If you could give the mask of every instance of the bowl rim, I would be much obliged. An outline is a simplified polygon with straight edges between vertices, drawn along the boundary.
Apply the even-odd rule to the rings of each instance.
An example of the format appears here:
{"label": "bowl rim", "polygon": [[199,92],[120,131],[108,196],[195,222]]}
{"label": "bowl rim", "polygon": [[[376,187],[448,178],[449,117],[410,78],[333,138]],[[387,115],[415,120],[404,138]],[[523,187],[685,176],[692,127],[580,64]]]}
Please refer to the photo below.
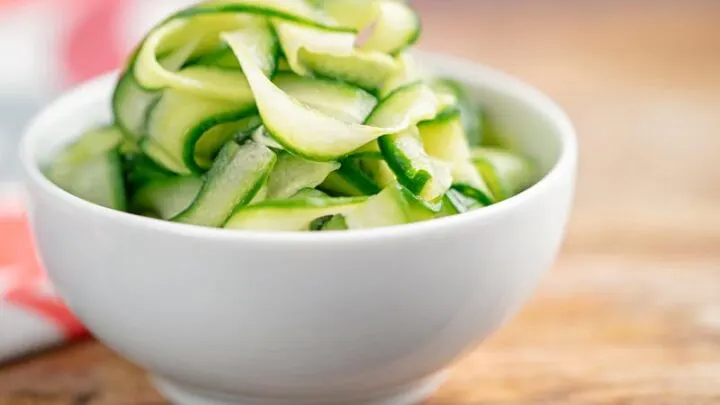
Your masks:
{"label": "bowl rim", "polygon": [[578,153],[577,138],[575,128],[569,117],[559,104],[535,87],[515,77],[489,66],[447,54],[420,50],[413,50],[420,58],[441,61],[450,76],[466,82],[481,82],[483,86],[515,99],[523,100],[527,105],[549,119],[550,124],[555,126],[560,150],[558,158],[544,176],[523,192],[499,203],[474,211],[427,221],[379,228],[330,232],[286,232],[213,228],[172,222],[119,211],[92,203],[70,194],[53,183],[43,174],[35,150],[43,134],[40,130],[47,122],[58,119],[58,109],[76,99],[85,97],[95,99],[107,91],[100,91],[105,82],[118,76],[117,70],[94,77],[72,88],[52,101],[34,116],[24,131],[20,142],[19,153],[25,177],[23,183],[26,191],[31,181],[45,193],[69,206],[101,217],[105,220],[145,228],[149,231],[155,231],[188,237],[232,241],[256,241],[305,243],[332,242],[336,243],[409,237],[446,231],[470,222],[476,223],[492,220],[510,211],[520,209],[550,188],[568,171],[574,172]]}

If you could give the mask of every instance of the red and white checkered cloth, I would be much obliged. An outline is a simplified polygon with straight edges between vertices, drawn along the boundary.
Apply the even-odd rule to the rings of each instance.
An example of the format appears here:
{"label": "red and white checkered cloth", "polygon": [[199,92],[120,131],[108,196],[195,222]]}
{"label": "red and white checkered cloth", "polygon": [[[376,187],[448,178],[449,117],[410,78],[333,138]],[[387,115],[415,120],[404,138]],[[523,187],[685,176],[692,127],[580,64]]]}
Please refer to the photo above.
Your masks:
{"label": "red and white checkered cloth", "polygon": [[[174,10],[195,2],[194,0],[0,0],[0,47],[6,60],[14,62],[0,64],[0,104],[17,105],[17,100],[37,100],[42,105],[69,86],[115,68],[148,28]],[[12,178],[9,185],[3,184],[0,177],[0,363],[31,352],[87,336],[86,331],[54,293],[36,257],[20,196],[2,189],[16,186]],[[0,155],[14,151],[3,150],[3,146],[12,145],[7,139],[16,129],[5,126],[13,117],[4,117],[0,110]]]}

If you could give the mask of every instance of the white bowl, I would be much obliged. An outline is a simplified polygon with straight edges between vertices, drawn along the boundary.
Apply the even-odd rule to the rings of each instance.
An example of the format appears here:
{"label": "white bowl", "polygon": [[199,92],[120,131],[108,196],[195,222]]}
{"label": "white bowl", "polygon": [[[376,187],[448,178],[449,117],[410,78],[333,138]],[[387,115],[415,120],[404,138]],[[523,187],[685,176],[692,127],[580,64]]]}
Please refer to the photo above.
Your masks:
{"label": "white bowl", "polygon": [[476,99],[488,107],[501,130],[518,149],[535,157],[545,173],[544,178],[525,192],[499,204],[470,213],[423,223],[373,230],[332,233],[281,233],[228,231],[164,222],[106,209],[71,196],[48,181],[39,169],[58,149],[89,127],[110,121],[109,102],[115,74],[92,80],[56,101],[35,119],[21,142],[32,226],[43,262],[59,293],[98,339],[152,373],[159,389],[175,403],[268,405],[411,404],[431,395],[441,380],[442,370],[494,332],[520,308],[543,274],[554,262],[563,237],[573,197],[577,151],[574,129],[563,111],[544,95],[517,80],[488,68],[442,56],[418,53],[423,63],[466,84]]}

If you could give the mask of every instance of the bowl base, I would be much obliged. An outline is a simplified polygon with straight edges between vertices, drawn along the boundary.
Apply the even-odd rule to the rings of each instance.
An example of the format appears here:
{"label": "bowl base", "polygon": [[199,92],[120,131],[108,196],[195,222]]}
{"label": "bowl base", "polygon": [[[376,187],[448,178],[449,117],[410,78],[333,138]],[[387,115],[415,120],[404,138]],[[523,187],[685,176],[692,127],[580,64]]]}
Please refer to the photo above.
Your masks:
{"label": "bowl base", "polygon": [[447,373],[441,373],[430,377],[382,394],[369,395],[364,398],[345,399],[341,398],[315,400],[308,398],[299,399],[283,398],[251,398],[239,396],[230,396],[223,394],[193,389],[160,377],[153,377],[153,384],[163,396],[174,405],[417,405],[432,395],[446,379]]}

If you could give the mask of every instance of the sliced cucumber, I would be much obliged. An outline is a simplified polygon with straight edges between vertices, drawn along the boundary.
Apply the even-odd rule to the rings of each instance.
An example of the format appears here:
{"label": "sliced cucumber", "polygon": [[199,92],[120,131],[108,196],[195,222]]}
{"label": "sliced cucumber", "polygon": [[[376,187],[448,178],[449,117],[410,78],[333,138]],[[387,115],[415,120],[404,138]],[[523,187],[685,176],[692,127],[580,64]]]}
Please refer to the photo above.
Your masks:
{"label": "sliced cucumber", "polygon": [[417,60],[410,53],[404,52],[395,57],[397,68],[395,72],[385,81],[379,94],[382,97],[386,97],[394,91],[400,88],[422,80],[426,74],[420,66]]}
{"label": "sliced cucumber", "polygon": [[482,132],[480,117],[477,112],[477,108],[470,98],[462,84],[452,79],[443,78],[436,80],[431,84],[437,95],[444,95],[448,97],[452,100],[452,105],[459,113],[460,117],[467,141],[471,146],[478,146],[482,141]]}
{"label": "sliced cucumber", "polygon": [[284,147],[275,141],[268,133],[264,126],[259,126],[253,133],[251,137],[253,141],[260,144],[272,149],[278,151],[284,150]]}
{"label": "sliced cucumber", "polygon": [[151,213],[161,219],[169,219],[174,217],[187,208],[194,200],[203,184],[203,180],[199,177],[195,176],[181,176],[153,181],[140,188],[134,195],[132,201],[133,209],[138,212]]}
{"label": "sliced cucumber", "polygon": [[333,31],[356,33],[355,27],[341,25],[323,10],[315,7],[307,1],[285,0],[209,0],[191,8],[178,12],[174,18],[192,17],[204,14],[227,14],[236,15],[251,14],[264,17],[275,18]]}
{"label": "sliced cucumber", "polygon": [[299,58],[314,74],[353,84],[374,94],[378,93],[384,84],[397,71],[398,65],[391,56],[378,52],[355,50],[349,52],[336,54],[320,52],[316,52],[302,47],[299,51]]}
{"label": "sliced cucumber", "polygon": [[345,230],[349,229],[344,215],[335,215],[325,222],[320,229],[322,231],[336,231]]}
{"label": "sliced cucumber", "polygon": [[324,225],[334,217],[335,216],[329,215],[328,216],[320,217],[315,219],[311,221],[308,227],[308,230],[313,231],[320,231]]}
{"label": "sliced cucumber", "polygon": [[[422,198],[429,201],[434,200],[442,196],[452,183],[452,179],[449,168],[427,155],[424,150],[415,125],[405,130],[381,137],[378,141],[379,147],[389,166],[397,177],[400,183]],[[431,90],[425,85],[421,83],[416,83],[397,89],[381,102],[381,105],[407,105],[411,100],[420,99],[432,100],[428,105],[432,104],[435,109],[431,114],[435,117],[437,110],[437,99]],[[367,121],[369,125],[382,126],[388,120],[392,120],[391,116],[386,115],[386,112],[392,112],[395,108],[390,107],[386,110],[376,110]]]}
{"label": "sliced cucumber", "polygon": [[236,208],[242,207],[250,202],[265,182],[276,160],[275,154],[269,149],[264,146],[249,141],[242,145],[231,141],[224,146],[207,175],[207,179],[196,198],[189,207],[172,220],[179,222],[212,227],[219,227],[223,225]]}
{"label": "sliced cucumber", "polygon": [[240,66],[232,51],[226,43],[222,43],[218,49],[208,54],[201,56],[190,65],[196,65],[213,66],[228,69],[240,69]]}
{"label": "sliced cucumber", "polygon": [[309,198],[324,198],[329,197],[327,194],[319,190],[311,188],[303,188],[293,195],[287,198],[289,200],[305,200]]}
{"label": "sliced cucumber", "polygon": [[261,119],[256,115],[252,113],[249,117],[225,123],[217,124],[202,134],[194,146],[194,159],[198,166],[204,170],[210,168],[214,159],[221,148],[228,140],[233,139],[241,143],[257,128],[261,125]]}
{"label": "sliced cucumber", "polygon": [[354,28],[360,30],[371,25],[374,20],[378,18],[378,1],[374,0],[323,0],[322,5],[324,11],[342,25]]}
{"label": "sliced cucumber", "polygon": [[342,161],[340,168],[336,171],[330,174],[320,186],[320,188],[334,195],[347,196],[354,196],[373,195],[379,193],[381,190],[377,183],[361,168],[361,161],[362,157],[356,156],[350,156]]}
{"label": "sliced cucumber", "polygon": [[396,175],[399,182],[421,198],[427,201],[434,201],[441,197],[451,186],[453,180],[449,166],[442,162],[427,155],[418,136],[417,129],[413,128],[396,134],[381,137],[378,142],[388,165]]}
{"label": "sliced cucumber", "polygon": [[[192,20],[177,19],[166,23],[151,33],[143,44],[133,66],[135,80],[145,89],[156,90],[167,88],[177,89],[201,97],[207,97],[244,104],[247,102],[248,90],[245,77],[235,69],[223,69],[205,66],[192,66],[176,72],[169,71],[160,64],[157,58],[157,54],[163,45],[174,41],[174,37],[191,30]],[[247,19],[241,19],[226,21],[218,27],[205,27],[206,31],[200,35],[218,35],[222,28],[234,30],[229,36],[240,36],[253,43],[253,47],[248,50],[248,54],[259,69],[266,74],[273,74],[278,56],[278,43],[274,33],[268,22],[262,18],[254,18],[250,24]]]}
{"label": "sliced cucumber", "polygon": [[[357,150],[357,152],[348,157],[348,159],[354,159],[357,163],[358,167],[381,189],[383,189],[391,184],[396,182],[397,178],[388,165],[378,145],[378,141],[374,141]],[[375,194],[381,190],[376,190]]]}
{"label": "sliced cucumber", "polygon": [[66,165],[70,166],[80,164],[86,160],[110,150],[118,148],[123,139],[123,134],[116,126],[106,126],[95,129],[91,129],[70,145],[64,149],[62,153],[57,157],[53,165]]}
{"label": "sliced cucumber", "polygon": [[[134,78],[134,73],[132,67],[124,72],[117,85],[113,94],[112,103],[113,113],[117,124],[130,139],[138,140],[144,135],[148,112],[157,101],[160,96],[160,92],[144,90]],[[159,64],[168,70],[173,72],[179,70],[188,59],[194,50],[195,43],[191,42],[173,51],[167,56],[159,59]]]}
{"label": "sliced cucumber", "polygon": [[211,159],[220,147],[236,133],[252,124],[252,118],[256,113],[250,91],[243,102],[230,102],[223,100],[201,97],[174,89],[167,89],[150,113],[147,128],[147,137],[162,150],[163,154],[154,149],[144,150],[150,157],[159,162],[172,161],[172,165],[164,164],[168,169],[180,174],[198,173],[208,168]]}
{"label": "sliced cucumber", "polygon": [[268,201],[241,209],[234,213],[225,225],[225,228],[280,231],[295,231],[308,230],[311,222],[317,218],[331,215],[344,214],[350,212],[368,200],[366,197],[344,198],[336,198],[327,197],[323,198],[308,198],[301,200]]}
{"label": "sliced cucumber", "polygon": [[95,204],[121,211],[126,211],[126,200],[121,159],[117,148],[107,150],[95,151],[90,155],[86,155],[79,159],[74,158],[69,161],[54,163],[49,169],[47,174],[49,179],[61,188],[75,196]]}
{"label": "sliced cucumber", "polygon": [[270,81],[255,65],[247,49],[249,45],[238,37],[226,38],[234,51],[247,77],[256,100],[257,106],[266,128],[273,138],[286,149],[296,154],[312,160],[324,161],[337,160],[384,134],[397,133],[421,120],[434,116],[436,112],[436,98],[431,91],[418,93],[416,98],[406,97],[401,101],[379,103],[373,114],[387,126],[383,127],[366,125],[350,124],[324,114],[303,104],[288,95]]}
{"label": "sliced cucumber", "polygon": [[414,198],[413,194],[399,185],[395,184],[387,187],[381,192],[354,210],[344,215],[349,229],[366,229],[406,224],[413,222],[427,220],[434,218],[437,214],[420,201]]}
{"label": "sliced cucumber", "polygon": [[484,147],[486,148],[474,148],[472,151],[472,160],[476,168],[487,179],[488,185],[499,201],[509,198],[519,193],[537,181],[537,170],[535,164],[529,159],[516,153],[504,149]]}
{"label": "sliced cucumber", "polygon": [[397,69],[397,65],[392,57],[380,52],[358,50],[354,46],[356,39],[356,34],[331,31],[323,29],[310,27],[286,21],[275,21],[274,25],[287,60],[292,70],[299,75],[307,75],[311,73],[353,84],[369,91],[376,92],[382,85]]}
{"label": "sliced cucumber", "polygon": [[481,175],[473,165],[470,159],[471,153],[466,137],[459,110],[453,110],[449,112],[441,113],[436,119],[419,124],[420,135],[425,149],[430,156],[445,162],[452,167],[452,175],[454,183],[460,183],[471,186],[486,195],[488,200],[492,201],[494,196]]}
{"label": "sliced cucumber", "polygon": [[377,99],[367,92],[359,88],[340,82],[324,79],[304,77],[291,73],[282,72],[273,77],[273,83],[291,97],[323,113],[347,123],[359,124],[364,122],[377,104]]}
{"label": "sliced cucumber", "polygon": [[151,182],[165,180],[176,177],[176,174],[160,166],[143,153],[135,152],[123,155],[123,163],[125,174],[126,184],[128,188],[128,194],[132,195],[135,191]]}
{"label": "sliced cucumber", "polygon": [[336,162],[316,162],[295,156],[287,152],[282,151],[278,152],[277,161],[273,170],[268,179],[267,186],[267,200],[274,200],[284,199],[296,194],[299,190],[307,188],[311,189],[322,183],[328,176],[332,172],[339,168],[340,164]]}
{"label": "sliced cucumber", "polygon": [[373,228],[425,221],[478,209],[519,193],[536,180],[536,169],[525,157],[506,150],[472,147],[497,140],[483,107],[474,104],[461,82],[425,72],[406,49],[419,38],[421,21],[409,3],[402,0],[208,0],[175,13],[150,30],[128,60],[111,99],[115,126],[92,130],[62,152],[47,170],[48,177],[65,190],[95,203],[124,210],[145,216],[201,226],[284,231],[324,231]]}
{"label": "sliced cucumber", "polygon": [[412,8],[403,1],[381,1],[377,4],[379,14],[373,30],[367,40],[362,44],[361,49],[377,51],[394,55],[399,53],[416,42],[420,35],[421,29],[421,23],[419,17]]}
{"label": "sliced cucumber", "polygon": [[356,35],[354,33],[333,31],[315,27],[311,27],[304,25],[282,20],[273,20],[273,24],[285,57],[293,72],[301,76],[308,75],[310,71],[299,58],[299,52],[302,48],[309,47],[315,52],[321,52],[339,54],[343,54],[353,49]]}
{"label": "sliced cucumber", "polygon": [[447,192],[445,201],[444,202],[444,207],[451,215],[468,212],[477,209],[482,208],[484,205],[474,198],[470,197],[455,189],[452,189]]}
{"label": "sliced cucumber", "polygon": [[147,91],[138,85],[133,76],[132,71],[127,71],[121,77],[117,85],[113,96],[112,103],[115,118],[117,123],[130,138],[136,139],[140,139],[144,133],[147,117],[147,113],[160,96],[159,92],[151,91]]}

